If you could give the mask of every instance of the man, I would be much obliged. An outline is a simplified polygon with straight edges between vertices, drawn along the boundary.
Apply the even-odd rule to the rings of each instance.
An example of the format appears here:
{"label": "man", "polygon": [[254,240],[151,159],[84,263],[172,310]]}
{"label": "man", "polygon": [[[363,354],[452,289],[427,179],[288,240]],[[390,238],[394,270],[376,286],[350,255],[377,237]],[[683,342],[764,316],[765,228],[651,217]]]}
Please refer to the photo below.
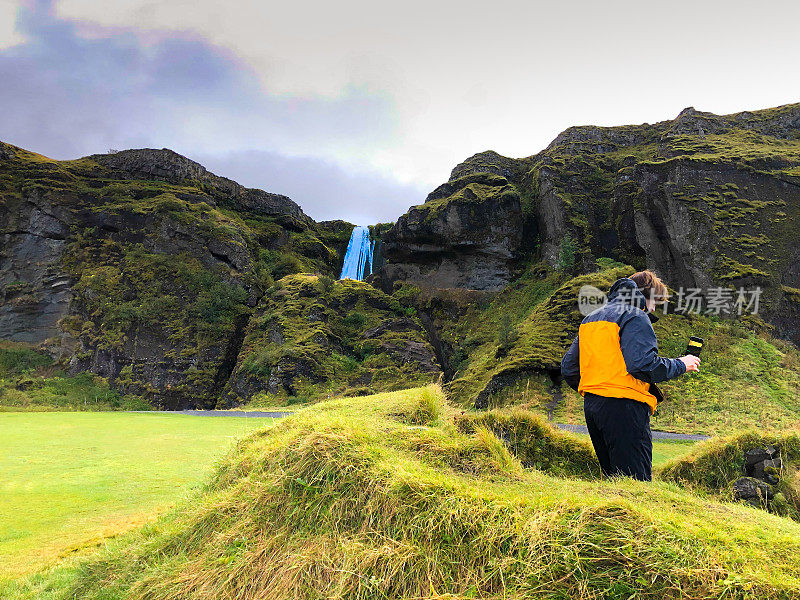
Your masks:
{"label": "man", "polygon": [[652,438],[650,428],[650,418],[661,395],[656,383],[677,377],[689,371],[699,371],[700,358],[690,355],[672,359],[659,357],[656,337],[651,322],[657,299],[667,296],[666,286],[653,272],[646,270],[616,281],[608,294],[608,303],[587,316],[580,326],[578,334],[563,359],[560,367],[565,381],[584,397],[584,412],[590,436],[604,475],[624,475],[647,481],[651,481],[652,465]]}

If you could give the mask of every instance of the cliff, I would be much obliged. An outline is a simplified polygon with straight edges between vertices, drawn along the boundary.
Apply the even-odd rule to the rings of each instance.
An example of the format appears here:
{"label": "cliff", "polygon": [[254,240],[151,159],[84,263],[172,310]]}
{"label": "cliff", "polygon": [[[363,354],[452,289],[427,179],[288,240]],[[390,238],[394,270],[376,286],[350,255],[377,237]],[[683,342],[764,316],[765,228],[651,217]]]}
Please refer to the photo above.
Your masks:
{"label": "cliff", "polygon": [[540,260],[572,275],[595,271],[597,259],[605,258],[658,272],[675,288],[762,288],[759,314],[779,335],[799,343],[800,231],[796,226],[800,211],[800,103],[771,109],[720,116],[687,108],[672,121],[623,127],[573,127],[560,134],[545,150],[528,158],[511,159],[490,151],[475,155],[453,169],[450,180],[432,192],[424,204],[411,208],[384,237],[385,266],[380,274],[381,285],[388,290],[399,280],[430,288],[502,289],[523,271],[526,264]]}
{"label": "cliff", "polygon": [[122,392],[143,395],[161,407],[214,406],[234,366],[249,317],[274,281],[291,273],[309,271],[333,274],[340,266],[338,251],[350,233],[337,224],[316,224],[286,197],[246,188],[206,171],[202,166],[169,150],[133,150],[60,162],[5,144],[0,144],[0,335],[2,339],[40,344],[73,372],[87,370],[105,377]]}

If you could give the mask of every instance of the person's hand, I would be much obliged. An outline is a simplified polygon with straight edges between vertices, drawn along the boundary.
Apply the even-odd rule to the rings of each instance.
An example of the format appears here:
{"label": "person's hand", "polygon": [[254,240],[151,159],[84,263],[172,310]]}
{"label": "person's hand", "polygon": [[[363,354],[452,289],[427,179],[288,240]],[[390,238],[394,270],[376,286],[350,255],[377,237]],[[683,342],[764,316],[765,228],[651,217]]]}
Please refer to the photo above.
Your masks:
{"label": "person's hand", "polygon": [[699,357],[692,355],[686,355],[679,358],[686,366],[686,372],[699,371],[699,365],[701,361]]}

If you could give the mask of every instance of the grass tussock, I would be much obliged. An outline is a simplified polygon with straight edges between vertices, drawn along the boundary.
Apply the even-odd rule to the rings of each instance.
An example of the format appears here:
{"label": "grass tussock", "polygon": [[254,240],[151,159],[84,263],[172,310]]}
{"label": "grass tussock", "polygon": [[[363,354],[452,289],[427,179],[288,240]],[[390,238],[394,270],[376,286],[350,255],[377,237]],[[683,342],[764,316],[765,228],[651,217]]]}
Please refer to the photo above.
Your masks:
{"label": "grass tussock", "polygon": [[534,468],[559,476],[572,476],[596,478],[600,476],[600,467],[590,442],[554,428],[541,415],[520,409],[514,409],[465,414],[457,418],[457,428],[464,433],[473,433],[485,428],[503,440],[525,467]]}
{"label": "grass tussock", "polygon": [[773,501],[768,508],[775,512],[800,521],[800,431],[784,433],[766,433],[750,430],[733,435],[708,440],[699,444],[683,457],[668,462],[659,469],[659,477],[666,481],[673,481],[691,489],[699,490],[717,497],[727,499],[732,498],[732,484],[744,475],[745,451],[772,446],[780,449],[780,456],[783,466],[778,475],[779,481],[775,488],[777,502]]}
{"label": "grass tussock", "polygon": [[[3,598],[139,599],[143,600],[292,598],[315,599],[449,598],[651,599],[680,598],[790,599],[800,594],[800,524],[750,508],[702,499],[672,484],[556,478],[540,470],[525,470],[497,436],[490,421],[457,426],[444,410],[435,425],[409,426],[403,418],[431,401],[420,398],[440,391],[427,388],[319,403],[241,441],[220,466],[202,493],[156,523],[112,544],[93,560],[57,569],[0,591]],[[517,418],[519,432],[537,430],[536,420]],[[471,461],[472,470],[452,468]]]}

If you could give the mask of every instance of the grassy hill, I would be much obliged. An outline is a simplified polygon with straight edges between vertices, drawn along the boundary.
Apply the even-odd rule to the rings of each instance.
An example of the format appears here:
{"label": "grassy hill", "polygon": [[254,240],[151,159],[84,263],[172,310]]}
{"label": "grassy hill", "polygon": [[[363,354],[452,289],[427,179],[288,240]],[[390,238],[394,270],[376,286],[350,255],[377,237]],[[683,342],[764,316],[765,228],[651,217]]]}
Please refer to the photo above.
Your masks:
{"label": "grassy hill", "polygon": [[[791,599],[800,593],[800,524],[754,508],[692,494],[675,483],[596,479],[587,442],[569,438],[573,453],[529,471],[490,430],[477,421],[464,428],[435,386],[368,397],[323,402],[243,440],[221,464],[201,494],[151,525],[114,542],[94,559],[64,566],[2,589],[3,598],[167,599],[190,598],[518,598],[647,599],[686,598]],[[525,440],[525,461],[558,456],[566,440],[543,425]],[[570,455],[582,457],[569,477],[558,463],[571,460]]]}

